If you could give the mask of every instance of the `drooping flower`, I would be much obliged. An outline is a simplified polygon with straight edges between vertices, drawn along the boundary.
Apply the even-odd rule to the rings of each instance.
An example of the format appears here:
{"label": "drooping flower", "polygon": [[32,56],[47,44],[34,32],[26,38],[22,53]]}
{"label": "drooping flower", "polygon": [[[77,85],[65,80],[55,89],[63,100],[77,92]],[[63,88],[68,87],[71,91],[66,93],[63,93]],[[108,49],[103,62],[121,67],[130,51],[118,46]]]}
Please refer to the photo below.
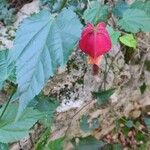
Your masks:
{"label": "drooping flower", "polygon": [[106,24],[104,22],[100,22],[95,28],[93,24],[89,23],[86,26],[82,32],[81,37],[79,42],[79,46],[82,51],[88,55],[88,63],[93,65],[93,70],[94,68],[94,66],[99,66],[101,60],[104,54],[108,52],[111,48],[112,46],[111,39],[108,32],[107,32],[106,28]]}

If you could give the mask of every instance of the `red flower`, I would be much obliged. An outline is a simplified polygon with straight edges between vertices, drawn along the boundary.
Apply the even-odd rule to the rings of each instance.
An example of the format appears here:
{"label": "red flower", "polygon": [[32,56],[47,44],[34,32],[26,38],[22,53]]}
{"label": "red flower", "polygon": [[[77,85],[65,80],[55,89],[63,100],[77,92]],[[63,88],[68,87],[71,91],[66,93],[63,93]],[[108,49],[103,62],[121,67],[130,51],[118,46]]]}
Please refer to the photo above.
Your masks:
{"label": "red flower", "polygon": [[97,67],[100,63],[100,59],[101,61],[102,56],[110,50],[112,46],[111,39],[106,29],[106,24],[104,22],[100,22],[95,28],[93,24],[89,23],[84,29],[81,35],[81,38],[79,42],[79,46],[82,51],[88,55],[88,60],[89,64],[97,65]]}

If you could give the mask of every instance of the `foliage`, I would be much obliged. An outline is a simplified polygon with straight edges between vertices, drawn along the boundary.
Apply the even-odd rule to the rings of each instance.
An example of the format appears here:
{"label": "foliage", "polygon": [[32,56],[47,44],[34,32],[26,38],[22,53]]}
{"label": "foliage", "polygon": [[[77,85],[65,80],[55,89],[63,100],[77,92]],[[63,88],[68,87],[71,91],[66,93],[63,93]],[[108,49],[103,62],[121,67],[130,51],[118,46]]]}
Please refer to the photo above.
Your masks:
{"label": "foliage", "polygon": [[104,150],[122,150],[123,148],[121,144],[107,144],[101,149]]}
{"label": "foliage", "polygon": [[121,18],[126,10],[130,8],[129,7],[127,3],[123,0],[118,0],[115,7],[113,9],[113,14],[117,17]]}
{"label": "foliage", "polygon": [[[9,78],[11,78],[12,74],[13,76],[14,70],[14,63],[13,61],[10,65],[7,60],[8,56],[8,50],[1,50],[0,53],[0,71],[1,69],[0,74],[0,86],[1,84],[0,88],[1,90],[3,83],[4,85],[4,81]],[[15,80],[13,77],[12,81],[15,82]]]}
{"label": "foliage", "polygon": [[8,145],[9,144],[1,143],[0,144],[0,150],[9,150]]}
{"label": "foliage", "polygon": [[127,46],[130,47],[134,48],[135,50],[137,43],[137,42],[134,38],[133,34],[126,34],[122,36],[118,39],[122,42],[120,43],[122,43]]}
{"label": "foliage", "polygon": [[3,0],[1,0],[0,3],[0,21],[4,23],[5,25],[9,25],[13,23],[15,20],[15,15],[14,14],[15,10],[12,8],[10,8],[10,6],[7,1]]}
{"label": "foliage", "polygon": [[117,43],[118,43],[118,38],[120,37],[121,33],[119,31],[115,31],[111,26],[107,26],[107,29],[110,35],[112,42],[113,45]]}
{"label": "foliage", "polygon": [[[4,143],[8,143],[17,141],[28,135],[29,131],[29,130],[39,119],[43,117],[43,114],[40,112],[30,107],[31,108],[26,108],[25,110],[17,121],[16,122],[15,118],[17,114],[18,104],[16,103],[12,103],[8,105],[7,109],[4,114],[0,120],[0,142]],[[0,110],[0,114],[1,114],[5,106],[4,104],[3,106]]]}
{"label": "foliage", "polygon": [[123,15],[122,19],[119,20],[118,25],[122,27],[121,28],[128,32],[136,33],[140,31],[147,32],[145,31],[150,31],[150,25],[149,27],[150,22],[150,18],[144,11],[137,9],[127,9],[123,14]]}
{"label": "foliage", "polygon": [[86,21],[87,22],[91,22],[96,25],[98,22],[105,21],[107,20],[108,12],[108,7],[107,5],[103,5],[98,2],[94,2],[90,7],[89,5],[89,8],[84,11],[83,17]]}
{"label": "foliage", "polygon": [[[17,87],[17,91],[10,101],[15,103],[10,103],[9,105],[5,104],[0,108],[0,114],[5,113],[0,120],[0,149],[7,150],[9,145],[5,144],[17,141],[28,135],[32,126],[38,121],[44,125],[45,132],[41,136],[36,145],[37,150],[41,149],[62,150],[64,143],[64,138],[60,138],[53,141],[49,141],[49,136],[55,115],[54,113],[59,104],[59,102],[55,99],[42,95],[41,92],[48,80],[54,76],[60,66],[62,69],[66,64],[73,51],[78,47],[77,45],[81,35],[82,26],[91,21],[95,25],[102,21],[106,23],[107,27],[113,46],[119,42],[129,47],[136,49],[137,45],[136,37],[138,32],[145,32],[150,31],[150,2],[137,0],[131,5],[127,4],[124,0],[119,0],[111,6],[107,3],[103,3],[97,0],[93,1],[85,0],[74,1],[60,0],[40,0],[44,6],[40,12],[31,16],[24,20],[18,28],[13,48],[10,50],[0,50],[0,89],[2,89],[7,81],[8,81]],[[73,142],[77,150],[87,149],[91,149],[95,150],[103,148],[112,149],[120,149],[120,144],[109,145],[90,136],[83,138],[79,138],[79,143]],[[6,25],[12,24],[15,20],[14,11],[6,1],[2,0],[0,3],[0,21]],[[101,125],[98,118],[90,120],[88,114],[84,114],[80,120],[80,129],[85,132],[90,132],[96,129]],[[109,100],[110,97],[116,90],[111,88],[104,91],[92,92],[93,97],[97,99],[97,105],[106,104]],[[125,135],[127,135],[131,128],[135,127],[132,120],[125,119],[123,123],[126,127],[122,129]],[[148,129],[150,125],[150,119],[145,116],[144,121]],[[139,140],[145,140],[145,136],[140,133],[135,137]],[[140,87],[142,95],[146,89],[146,84],[144,84]],[[148,71],[149,62],[145,61],[145,64]]]}
{"label": "foliage", "polygon": [[133,121],[132,120],[128,120],[125,124],[128,128],[132,128],[133,126]]}
{"label": "foliage", "polygon": [[44,149],[45,146],[48,141],[49,136],[50,132],[50,129],[48,128],[46,128],[44,132],[43,130],[42,136],[41,134],[40,137],[35,146],[35,150],[39,150]]}
{"label": "foliage", "polygon": [[90,122],[88,122],[89,117],[87,115],[83,115],[80,121],[80,126],[81,130],[83,130],[85,132],[90,132],[90,131],[95,129],[99,127],[100,124],[98,118],[91,119],[93,120]]}
{"label": "foliage", "polygon": [[49,97],[48,97],[41,95],[42,96],[38,96],[34,99],[35,103],[34,108],[38,110],[43,113],[44,117],[41,119],[40,120],[42,123],[43,124],[47,127],[50,127],[53,121],[54,117],[54,112],[55,112],[57,107],[59,106],[59,102],[56,100]]}
{"label": "foliage", "polygon": [[130,7],[131,8],[137,9],[144,10],[149,17],[150,15],[150,1],[146,1],[144,2],[140,0],[137,0],[133,2]]}
{"label": "foliage", "polygon": [[45,147],[45,149],[43,150],[62,150],[63,148],[64,141],[64,137],[51,141],[49,141]]}
{"label": "foliage", "polygon": [[114,93],[115,89],[109,89],[109,90],[97,92],[94,92],[92,93],[93,95],[97,100],[97,102],[99,105],[107,103],[111,95]]}
{"label": "foliage", "polygon": [[146,117],[145,116],[144,121],[150,133],[150,118]]}
{"label": "foliage", "polygon": [[[81,29],[81,25],[76,16],[70,9],[64,9],[56,18],[46,10],[44,10],[38,14],[34,15],[31,17],[25,20],[21,27],[18,30],[13,49],[11,50],[10,57],[10,62],[16,61],[16,73],[18,86],[18,90],[20,94],[19,100],[20,104],[19,106],[18,115],[20,115],[23,110],[34,97],[41,91],[49,77],[53,76],[58,66],[63,67],[66,63],[80,35]],[[38,47],[37,45],[38,42]]]}
{"label": "foliage", "polygon": [[141,94],[144,94],[145,90],[146,92],[147,86],[145,82],[144,82],[140,87]]}
{"label": "foliage", "polygon": [[99,141],[93,137],[91,136],[87,136],[89,137],[81,138],[79,139],[79,143],[75,143],[75,141],[73,142],[75,146],[75,149],[78,150],[86,150],[84,149],[88,150],[92,150],[90,149],[95,150],[102,148],[105,144],[104,142],[100,141]]}

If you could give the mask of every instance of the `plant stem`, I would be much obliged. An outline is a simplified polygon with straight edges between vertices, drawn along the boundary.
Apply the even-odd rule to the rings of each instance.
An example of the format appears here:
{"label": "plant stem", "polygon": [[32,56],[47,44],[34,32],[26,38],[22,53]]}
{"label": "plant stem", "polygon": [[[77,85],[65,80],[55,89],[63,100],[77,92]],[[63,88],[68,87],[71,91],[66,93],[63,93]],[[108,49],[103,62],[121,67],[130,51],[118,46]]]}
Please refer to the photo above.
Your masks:
{"label": "plant stem", "polygon": [[104,90],[106,90],[106,85],[107,73],[107,66],[108,64],[107,59],[107,55],[105,55],[105,63],[106,61],[105,65],[104,78],[104,82],[103,80],[104,86]]}
{"label": "plant stem", "polygon": [[61,4],[60,11],[64,8],[68,1],[69,0],[63,0]]}
{"label": "plant stem", "polygon": [[87,0],[88,4],[88,7],[91,8],[91,4],[90,0]]}
{"label": "plant stem", "polygon": [[[107,76],[113,64],[113,63],[115,60],[117,56],[120,52],[120,49],[115,55],[110,64],[108,67],[108,68],[107,72],[104,72],[104,75],[106,79],[107,77]],[[99,88],[100,91],[101,89],[103,84],[105,79],[104,79]],[[108,54],[108,56],[109,56],[109,55]]]}
{"label": "plant stem", "polygon": [[14,88],[5,106],[0,116],[0,120],[1,120],[10,102],[12,97],[16,91],[16,88]]}

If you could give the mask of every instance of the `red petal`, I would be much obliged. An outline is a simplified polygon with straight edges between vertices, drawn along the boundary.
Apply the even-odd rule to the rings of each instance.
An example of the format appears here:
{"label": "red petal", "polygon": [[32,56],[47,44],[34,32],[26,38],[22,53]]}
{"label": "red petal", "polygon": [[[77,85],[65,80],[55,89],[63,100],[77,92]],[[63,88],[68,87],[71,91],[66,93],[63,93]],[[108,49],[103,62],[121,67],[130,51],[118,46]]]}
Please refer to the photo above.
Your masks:
{"label": "red petal", "polygon": [[104,54],[110,50],[112,45],[111,42],[110,36],[109,35],[106,29],[106,27],[105,23],[101,22],[102,23],[99,23],[96,27],[95,29],[94,26],[92,24],[88,24],[85,28],[82,33],[81,38],[79,42],[79,46],[82,51],[90,56],[94,58],[99,57],[99,56]]}

